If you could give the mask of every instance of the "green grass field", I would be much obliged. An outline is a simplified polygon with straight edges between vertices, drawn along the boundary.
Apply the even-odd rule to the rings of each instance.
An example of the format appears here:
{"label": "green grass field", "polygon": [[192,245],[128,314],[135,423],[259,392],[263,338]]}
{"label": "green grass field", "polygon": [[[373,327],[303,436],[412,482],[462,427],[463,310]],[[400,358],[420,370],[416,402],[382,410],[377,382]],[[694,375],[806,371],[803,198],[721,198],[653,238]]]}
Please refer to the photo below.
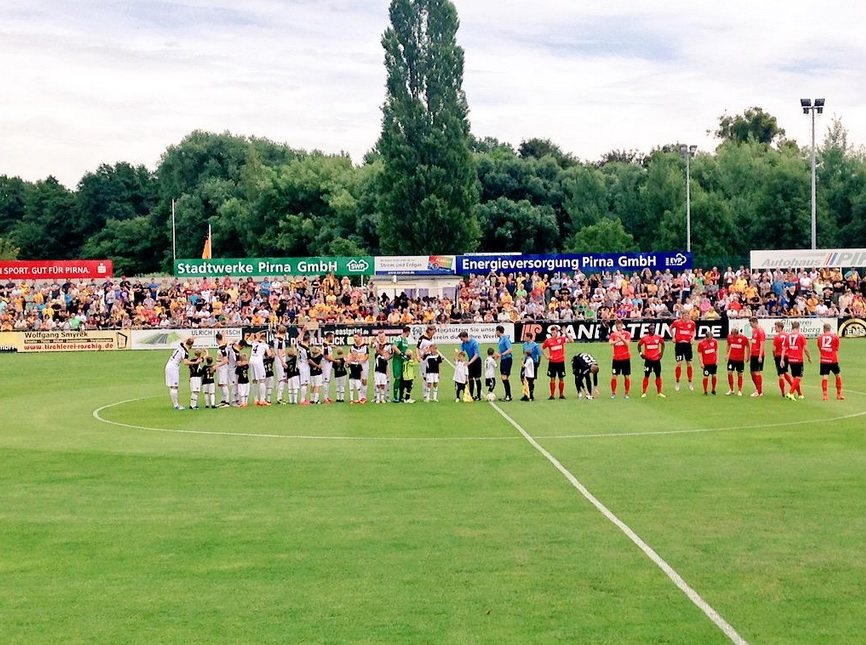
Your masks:
{"label": "green grass field", "polygon": [[[667,399],[608,399],[607,346],[586,346],[602,363],[600,400],[577,401],[571,382],[568,401],[456,404],[446,395],[439,404],[283,407],[174,412],[163,385],[164,352],[0,356],[4,384],[0,390],[0,643],[131,644],[258,643],[728,643],[732,641],[625,534],[595,508],[516,427],[518,425],[663,558],[747,643],[862,643],[866,572],[866,342],[847,340],[841,349],[847,401],[821,402],[817,366],[808,366],[804,401],[783,400],[769,371],[765,398],[707,397],[686,390],[673,392],[673,358],[665,359]],[[546,399],[545,377],[537,390]]]}

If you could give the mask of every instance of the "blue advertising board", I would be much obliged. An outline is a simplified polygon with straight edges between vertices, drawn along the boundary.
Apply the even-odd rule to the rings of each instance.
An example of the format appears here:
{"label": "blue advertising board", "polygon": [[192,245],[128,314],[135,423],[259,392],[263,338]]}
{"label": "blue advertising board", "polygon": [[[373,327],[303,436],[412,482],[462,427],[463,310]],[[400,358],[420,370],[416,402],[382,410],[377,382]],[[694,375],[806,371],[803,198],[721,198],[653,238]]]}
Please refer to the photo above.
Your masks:
{"label": "blue advertising board", "polygon": [[692,268],[693,258],[692,253],[678,252],[646,253],[589,254],[519,255],[501,254],[457,256],[456,271],[460,275],[475,274],[525,272],[537,271],[546,273],[568,271],[598,272],[618,270],[632,272],[648,268],[654,271],[670,269],[676,271]]}

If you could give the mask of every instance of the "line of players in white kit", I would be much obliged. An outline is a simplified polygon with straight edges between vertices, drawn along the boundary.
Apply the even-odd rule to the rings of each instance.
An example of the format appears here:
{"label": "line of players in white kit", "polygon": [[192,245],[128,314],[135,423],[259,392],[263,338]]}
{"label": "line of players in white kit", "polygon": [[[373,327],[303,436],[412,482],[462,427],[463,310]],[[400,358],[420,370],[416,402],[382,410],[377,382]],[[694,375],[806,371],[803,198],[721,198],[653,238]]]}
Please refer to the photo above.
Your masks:
{"label": "line of players in white kit", "polygon": [[[199,409],[198,398],[203,395],[205,408],[248,406],[251,393],[256,406],[291,403],[305,405],[346,401],[347,385],[350,403],[366,403],[369,363],[373,355],[375,403],[388,402],[388,365],[392,367],[392,403],[413,403],[412,391],[416,370],[421,374],[424,401],[439,401],[440,369],[444,359],[433,340],[436,327],[428,326],[413,350],[408,346],[409,327],[392,341],[382,332],[369,345],[356,333],[347,354],[339,347],[334,348],[334,333],[326,333],[322,346],[311,344],[309,332],[304,332],[294,347],[287,338],[287,330],[281,326],[270,344],[263,331],[231,344],[218,332],[216,356],[200,348],[193,351],[194,339],[189,337],[175,348],[164,370],[174,409],[183,410],[178,399],[181,366],[188,366],[190,373],[190,409]],[[753,318],[751,342],[734,327],[727,341],[728,395],[742,395],[744,366],[748,363],[755,390],[751,396],[763,396],[764,333]],[[778,320],[772,348],[782,396],[802,400],[803,357],[812,361],[797,322],[789,333]],[[454,380],[457,401],[481,399],[480,374],[480,357],[476,340],[467,338],[455,355]],[[828,376],[835,375],[836,399],[844,400],[838,360],[839,339],[825,324],[824,333],[817,338],[823,399],[828,400]],[[623,329],[622,321],[616,321],[608,342],[613,346],[611,398],[616,398],[618,376],[623,376],[626,399],[630,389],[631,336]],[[676,354],[676,388],[678,391],[685,362],[689,389],[693,391],[692,348],[696,330],[692,321],[677,321],[672,325]],[[483,367],[488,398],[493,399],[497,358],[506,390],[505,402],[511,400],[509,385],[511,341],[498,330],[499,353],[489,350]],[[664,352],[664,339],[651,333],[639,340],[638,348],[645,363],[642,396],[646,397],[651,374],[655,372],[658,395],[662,397],[661,359]],[[572,365],[579,397],[593,398],[598,392],[598,364],[588,352],[575,355]],[[714,337],[703,338],[697,348],[703,374],[703,394],[716,393],[719,346]],[[524,342],[523,370],[524,400],[534,400],[533,392],[540,356]],[[554,396],[554,371],[549,370],[552,400]],[[332,380],[335,384],[335,400],[330,398]],[[561,369],[560,398],[564,398]],[[558,363],[550,355],[551,368]]]}
{"label": "line of players in white kit", "polygon": [[[204,408],[249,407],[251,397],[254,406],[295,404],[306,405],[347,401],[351,404],[367,402],[369,369],[372,357],[374,376],[374,402],[414,403],[412,392],[416,369],[421,375],[424,401],[438,402],[441,365],[444,359],[432,339],[436,328],[427,327],[415,349],[410,348],[408,340],[410,328],[404,327],[400,336],[392,341],[382,332],[368,345],[357,333],[347,351],[334,346],[334,333],[326,332],[322,345],[312,344],[309,332],[304,332],[295,345],[291,344],[285,327],[279,327],[273,341],[268,343],[264,332],[249,335],[238,342],[230,343],[221,332],[216,333],[217,347],[213,355],[206,349],[193,349],[194,339],[189,337],[174,349],[165,367],[166,382],[174,409],[184,410],[179,400],[179,386],[182,366],[189,369],[190,409],[199,410],[199,399],[203,398]],[[388,392],[390,364],[392,375],[392,393]],[[335,396],[331,399],[332,383]]]}

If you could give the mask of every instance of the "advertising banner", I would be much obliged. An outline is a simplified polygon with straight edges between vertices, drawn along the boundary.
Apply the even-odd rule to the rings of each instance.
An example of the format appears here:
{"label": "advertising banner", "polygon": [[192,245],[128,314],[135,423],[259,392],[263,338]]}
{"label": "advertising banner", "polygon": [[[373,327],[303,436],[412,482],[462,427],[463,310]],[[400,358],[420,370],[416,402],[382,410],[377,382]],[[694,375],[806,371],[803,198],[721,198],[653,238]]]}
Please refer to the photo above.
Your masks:
{"label": "advertising banner", "polygon": [[[537,342],[542,343],[548,336],[550,327],[555,324],[559,326],[563,334],[572,341],[579,342],[604,342],[608,340],[612,323],[595,321],[545,322],[539,322],[515,323],[516,336],[512,338],[520,342],[527,340],[530,333],[534,334]],[[668,341],[672,338],[670,326],[674,319],[661,320],[655,319],[625,319],[624,327],[632,336],[636,340],[645,335],[654,329]],[[711,336],[719,339],[727,337],[728,327],[727,320],[696,320],[697,332],[696,339]]]}
{"label": "advertising banner", "polygon": [[127,332],[130,336],[130,345],[133,350],[172,350],[177,344],[189,337],[193,337],[195,341],[193,348],[213,349],[217,347],[216,333],[221,331],[231,344],[241,339],[242,328],[224,328],[220,329],[151,329],[133,330]]}
{"label": "advertising banner", "polygon": [[438,255],[436,256],[376,256],[374,263],[376,275],[455,275],[455,255]]}
{"label": "advertising banner", "polygon": [[[802,317],[804,318],[758,318],[758,325],[765,331],[768,339],[775,337],[775,321],[780,320],[784,325],[784,331],[791,331],[791,326],[794,321],[800,322],[800,330],[806,337],[812,339],[823,333],[823,324],[830,324],[832,333],[837,333],[838,329],[838,319],[830,318]],[[748,320],[742,320],[739,326],[741,331],[747,335],[751,335],[751,326]]]}
{"label": "advertising banner", "polygon": [[174,261],[174,275],[179,278],[208,276],[213,277],[231,276],[240,278],[249,277],[265,277],[336,274],[341,276],[372,275],[374,271],[374,258],[369,256],[357,257],[317,257],[295,258],[244,258],[222,259],[179,259]]}
{"label": "advertising banner", "polygon": [[[480,323],[476,324],[454,324],[437,326],[433,339],[438,345],[458,345],[462,342],[458,335],[463,331],[467,332],[481,344],[495,344],[498,340],[495,331],[497,325],[501,324],[505,329],[505,333],[514,340],[514,323]],[[410,341],[417,343],[426,328],[426,325],[411,325]]]}
{"label": "advertising banner", "polygon": [[792,268],[837,268],[866,267],[866,249],[859,248],[857,249],[828,249],[806,250],[764,250],[750,251],[750,265],[752,269],[762,270],[779,268],[783,269]]}
{"label": "advertising banner", "polygon": [[103,331],[94,330],[92,331],[37,331],[5,332],[0,335],[0,345],[7,351],[15,351],[25,353],[36,352],[111,351],[129,348],[129,332]]}
{"label": "advertising banner", "polygon": [[840,321],[839,327],[837,333],[844,338],[866,338],[866,321],[860,318],[847,318]]}
{"label": "advertising banner", "polygon": [[466,255],[457,257],[457,273],[462,275],[471,274],[526,272],[538,271],[542,273],[583,271],[588,272],[613,271],[639,271],[645,268],[653,270],[682,270],[692,268],[693,259],[691,253],[677,252],[675,253],[646,253],[523,255],[496,254],[486,255]]}
{"label": "advertising banner", "polygon": [[103,279],[113,277],[113,265],[111,260],[46,260],[44,261],[0,261],[0,280],[56,280],[79,279]]}
{"label": "advertising banner", "polygon": [[[334,346],[347,346],[353,344],[354,334],[359,333],[364,343],[370,343],[382,330],[389,339],[402,334],[402,326],[384,325],[386,326],[370,325],[347,326],[343,325],[321,325],[310,330],[312,344],[320,344],[328,331],[334,334]],[[452,324],[435,326],[434,342],[443,345],[460,345],[459,333],[464,330],[483,344],[495,344],[498,339],[495,333],[496,324],[502,324],[507,334],[514,340],[515,327],[513,323],[485,323],[481,324]],[[410,327],[409,341],[414,346],[420,338],[427,326],[413,323]],[[268,341],[273,339],[274,331],[261,327],[244,327],[243,332],[244,336],[262,331],[268,332]],[[294,345],[301,331],[295,326],[287,328],[289,338]]]}
{"label": "advertising banner", "polygon": [[23,335],[21,332],[5,331],[0,333],[0,353],[14,353],[20,351],[23,344]]}

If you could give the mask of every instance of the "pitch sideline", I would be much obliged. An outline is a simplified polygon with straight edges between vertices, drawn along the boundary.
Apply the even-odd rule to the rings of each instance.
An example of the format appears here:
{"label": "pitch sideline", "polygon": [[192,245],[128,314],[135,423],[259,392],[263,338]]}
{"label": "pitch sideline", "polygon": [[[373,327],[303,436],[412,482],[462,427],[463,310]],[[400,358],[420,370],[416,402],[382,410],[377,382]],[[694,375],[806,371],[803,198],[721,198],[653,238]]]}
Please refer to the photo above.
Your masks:
{"label": "pitch sideline", "polygon": [[495,403],[490,404],[509,424],[513,426],[528,443],[545,457],[572,485],[589,502],[607,519],[623,532],[648,558],[661,569],[682,592],[736,645],[748,645],[747,641],[714,609],[653,549],[599,500],[557,459],[534,439],[530,434]]}

